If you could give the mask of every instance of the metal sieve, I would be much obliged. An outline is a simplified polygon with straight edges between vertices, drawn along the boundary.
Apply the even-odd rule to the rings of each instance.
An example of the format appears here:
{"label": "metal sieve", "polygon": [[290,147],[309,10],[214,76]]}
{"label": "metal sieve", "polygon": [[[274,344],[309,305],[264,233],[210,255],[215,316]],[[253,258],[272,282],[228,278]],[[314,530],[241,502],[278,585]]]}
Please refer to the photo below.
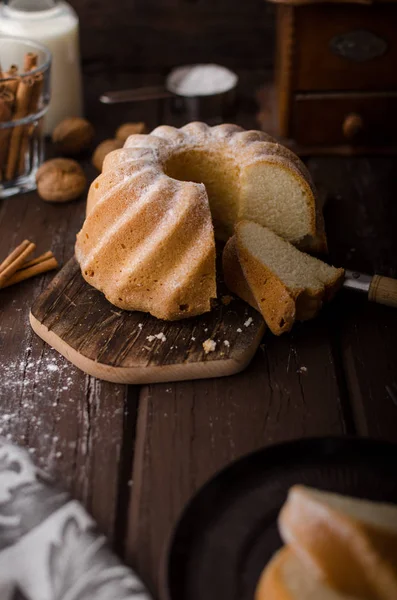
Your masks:
{"label": "metal sieve", "polygon": [[168,99],[171,103],[171,110],[176,113],[184,114],[188,121],[202,120],[207,121],[223,121],[233,116],[236,107],[238,76],[232,71],[221,66],[230,76],[230,86],[220,92],[191,95],[183,94],[178,92],[178,80],[182,71],[206,65],[188,65],[184,67],[177,67],[170,72],[165,81],[165,85],[144,87],[125,90],[107,92],[100,96],[100,102],[107,104],[115,104],[127,102],[138,102],[151,100]]}

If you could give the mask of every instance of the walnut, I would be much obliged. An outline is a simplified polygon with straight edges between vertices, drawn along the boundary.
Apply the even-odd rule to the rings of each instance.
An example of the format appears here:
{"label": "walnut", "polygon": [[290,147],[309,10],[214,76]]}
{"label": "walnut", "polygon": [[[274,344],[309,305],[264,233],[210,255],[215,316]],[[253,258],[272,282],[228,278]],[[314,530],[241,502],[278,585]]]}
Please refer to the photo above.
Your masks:
{"label": "walnut", "polygon": [[85,190],[87,183],[86,177],[81,167],[76,161],[69,159],[58,158],[44,162],[38,170],[36,175],[36,179],[38,194],[43,200],[53,202],[66,202],[78,198]]}
{"label": "walnut", "polygon": [[123,145],[127,139],[130,135],[146,133],[146,126],[144,122],[137,122],[133,123],[126,123],[120,126],[117,130],[115,136]]}
{"label": "walnut", "polygon": [[94,128],[90,122],[82,118],[73,117],[65,119],[58,124],[54,130],[52,135],[52,139],[57,148],[62,154],[69,155],[75,155],[89,148],[93,140],[95,133]]}
{"label": "walnut", "polygon": [[122,148],[122,144],[119,140],[113,139],[107,139],[100,143],[97,147],[92,157],[92,162],[98,171],[102,171],[102,167],[105,158],[111,151]]}

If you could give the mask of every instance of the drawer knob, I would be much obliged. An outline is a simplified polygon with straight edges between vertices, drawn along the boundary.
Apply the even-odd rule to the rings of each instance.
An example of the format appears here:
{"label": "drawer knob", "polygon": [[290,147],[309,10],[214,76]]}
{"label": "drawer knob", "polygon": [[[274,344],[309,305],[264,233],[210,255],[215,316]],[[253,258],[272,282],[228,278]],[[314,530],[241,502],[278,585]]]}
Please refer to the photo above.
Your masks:
{"label": "drawer knob", "polygon": [[346,139],[352,140],[357,137],[357,136],[362,130],[364,125],[362,117],[356,113],[352,113],[347,115],[343,123],[343,133]]}

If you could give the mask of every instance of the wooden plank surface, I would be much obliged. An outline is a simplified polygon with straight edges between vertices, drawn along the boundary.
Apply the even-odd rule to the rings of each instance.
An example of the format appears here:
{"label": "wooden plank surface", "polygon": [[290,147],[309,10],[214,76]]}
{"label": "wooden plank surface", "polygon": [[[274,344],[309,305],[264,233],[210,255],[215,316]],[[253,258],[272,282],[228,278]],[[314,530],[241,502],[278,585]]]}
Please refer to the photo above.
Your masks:
{"label": "wooden plank surface", "polygon": [[348,431],[348,424],[345,419],[344,394],[340,393],[338,375],[328,337],[328,326],[325,318],[302,325],[298,325],[290,335],[276,338],[267,332],[254,361],[247,370],[233,377],[215,380],[153,385],[143,388],[140,401],[135,456],[133,471],[134,483],[129,514],[126,551],[127,561],[136,565],[153,591],[158,593],[162,557],[169,534],[182,508],[197,488],[219,469],[240,456],[271,443],[302,437],[344,433]]}
{"label": "wooden plank surface", "polygon": [[[393,277],[397,277],[397,238],[395,231],[397,220],[397,184],[396,180],[397,158],[366,158],[345,159],[315,158],[310,163],[312,171],[328,191],[328,200],[325,213],[332,258],[339,264],[351,269]],[[397,421],[397,311],[389,307],[368,303],[364,297],[345,292],[335,300],[334,310],[330,311],[330,321],[337,333],[337,343],[343,365],[357,433],[362,435],[397,441],[397,433],[395,425]]]}
{"label": "wooden plank surface", "polygon": [[[34,334],[29,325],[29,311],[34,300],[48,284],[53,273],[5,289],[0,291],[0,354],[2,369],[2,378],[0,384],[0,434],[28,448],[39,465],[56,475],[65,486],[88,507],[103,530],[111,537],[114,531],[118,498],[119,476],[118,472],[122,445],[123,424],[127,407],[127,389],[121,385],[115,386],[97,381],[74,368]],[[85,204],[83,200],[64,205],[51,205],[40,200],[35,193],[1,200],[0,209],[0,256],[5,256],[21,241],[27,237],[36,243],[38,254],[51,249],[62,265],[73,254],[75,235],[83,220]]]}

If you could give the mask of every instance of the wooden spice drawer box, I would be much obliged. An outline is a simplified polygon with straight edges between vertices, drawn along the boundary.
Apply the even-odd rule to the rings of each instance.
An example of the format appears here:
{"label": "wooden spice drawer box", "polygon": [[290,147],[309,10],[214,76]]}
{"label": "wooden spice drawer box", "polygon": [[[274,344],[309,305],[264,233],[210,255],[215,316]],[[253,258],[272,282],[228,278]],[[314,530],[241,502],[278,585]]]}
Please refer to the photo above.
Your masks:
{"label": "wooden spice drawer box", "polygon": [[337,93],[331,94],[296,94],[291,111],[291,120],[290,129],[291,137],[305,145],[342,145],[346,143],[383,146],[397,143],[397,92],[388,94],[368,93],[356,94],[343,94]]}
{"label": "wooden spice drawer box", "polygon": [[397,106],[397,0],[382,1],[330,0],[323,2],[316,0],[271,0],[277,3],[276,98],[277,134],[300,145],[317,146],[368,146],[372,149],[379,146],[397,146],[396,110]]}
{"label": "wooden spice drawer box", "polygon": [[[316,90],[382,90],[397,89],[397,4],[362,5],[342,4],[318,4],[298,7],[292,12],[293,30],[292,48],[284,50],[290,52],[292,84],[292,88],[299,91]],[[288,35],[288,28],[280,35]],[[288,57],[284,56],[282,60],[286,61]]]}

